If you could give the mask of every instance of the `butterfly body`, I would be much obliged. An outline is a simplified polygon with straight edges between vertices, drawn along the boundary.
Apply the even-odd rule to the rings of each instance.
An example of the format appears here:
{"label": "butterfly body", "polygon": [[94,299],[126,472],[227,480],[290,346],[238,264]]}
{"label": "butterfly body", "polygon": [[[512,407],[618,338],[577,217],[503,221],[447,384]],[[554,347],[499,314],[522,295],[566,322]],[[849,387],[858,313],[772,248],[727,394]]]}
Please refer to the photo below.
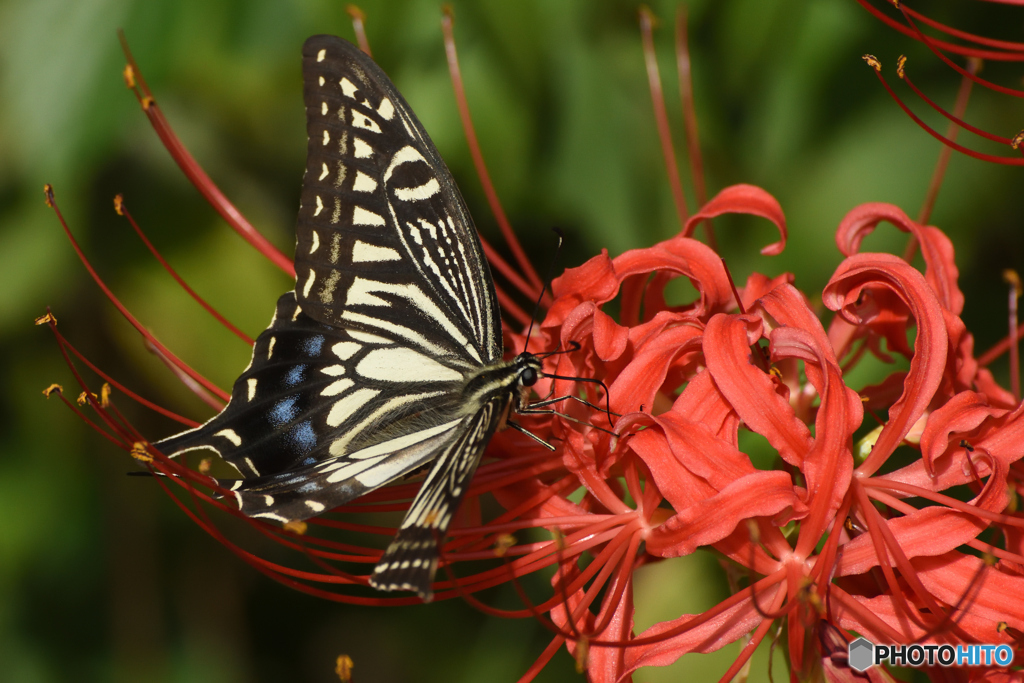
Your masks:
{"label": "butterfly body", "polygon": [[433,463],[395,538],[380,560],[369,583],[383,590],[414,590],[429,600],[440,544],[491,435],[503,426],[510,411],[526,408],[527,393],[541,372],[540,360],[528,352],[504,361],[499,311],[493,284],[476,231],[454,181],[419,121],[381,69],[354,46],[334,36],[314,36],[305,43],[303,73],[309,143],[297,228],[295,290],[280,296],[272,323],[256,340],[251,363],[235,383],[229,405],[206,424],[155,444],[168,456],[199,448],[216,450],[242,477],[224,482],[246,515],[283,522],[313,517]]}

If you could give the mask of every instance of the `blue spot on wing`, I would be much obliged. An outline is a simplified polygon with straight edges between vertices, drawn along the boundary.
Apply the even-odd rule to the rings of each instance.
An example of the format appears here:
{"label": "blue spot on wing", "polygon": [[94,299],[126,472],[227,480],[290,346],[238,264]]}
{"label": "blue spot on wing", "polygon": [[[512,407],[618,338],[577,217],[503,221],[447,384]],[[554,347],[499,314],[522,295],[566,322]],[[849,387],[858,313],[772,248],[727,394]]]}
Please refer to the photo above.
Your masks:
{"label": "blue spot on wing", "polygon": [[291,387],[295,386],[303,382],[305,373],[308,367],[307,365],[301,364],[289,369],[285,374],[282,381],[286,386]]}
{"label": "blue spot on wing", "polygon": [[[294,427],[289,433],[287,437],[294,449],[300,453],[307,453],[314,449],[317,443],[316,435],[311,421],[307,420]],[[305,461],[303,464],[313,464]]]}
{"label": "blue spot on wing", "polygon": [[268,420],[276,427],[280,426],[295,419],[299,413],[299,409],[297,405],[298,400],[298,396],[291,396],[278,401],[268,412]]}
{"label": "blue spot on wing", "polygon": [[311,357],[316,357],[320,355],[324,341],[324,336],[320,335],[316,335],[303,341],[301,346],[302,352]]}

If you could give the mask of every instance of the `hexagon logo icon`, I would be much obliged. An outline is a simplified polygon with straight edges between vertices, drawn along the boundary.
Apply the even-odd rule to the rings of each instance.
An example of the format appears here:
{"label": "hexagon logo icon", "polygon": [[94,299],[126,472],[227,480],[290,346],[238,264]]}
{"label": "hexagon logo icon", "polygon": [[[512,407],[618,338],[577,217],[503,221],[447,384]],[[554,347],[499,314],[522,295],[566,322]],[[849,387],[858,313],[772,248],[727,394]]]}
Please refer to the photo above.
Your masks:
{"label": "hexagon logo icon", "polygon": [[862,637],[861,637],[849,643],[848,650],[848,660],[850,667],[862,673],[873,664],[873,655],[874,647],[873,643]]}

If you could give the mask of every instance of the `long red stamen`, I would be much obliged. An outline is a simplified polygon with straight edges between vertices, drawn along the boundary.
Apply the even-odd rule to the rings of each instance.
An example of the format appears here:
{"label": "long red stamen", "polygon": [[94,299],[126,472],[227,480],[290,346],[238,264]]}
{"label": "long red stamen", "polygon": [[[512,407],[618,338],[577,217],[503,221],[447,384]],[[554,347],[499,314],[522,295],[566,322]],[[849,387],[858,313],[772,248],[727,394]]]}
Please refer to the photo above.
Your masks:
{"label": "long red stamen", "polygon": [[[476,170],[482,184],[488,203],[501,231],[521,270],[530,284],[528,284],[506,264],[488,244],[484,242],[485,255],[492,264],[524,294],[531,298],[536,298],[544,286],[522,248],[510,224],[498,197],[485,164],[470,114],[457,56],[453,27],[454,18],[450,6],[445,5],[442,21],[442,27],[449,71],[464,132]],[[550,298],[545,293],[544,303],[550,306]]]}
{"label": "long red stamen", "polygon": [[211,392],[227,401],[231,397],[225,392],[187,365],[171,352],[160,342],[134,317],[105,284],[86,257],[83,251],[70,230],[56,202],[51,185],[46,185],[44,189],[47,204],[53,209],[73,248],[90,275],[111,302],[128,322],[142,335],[143,339],[159,351],[162,356],[182,372]]}
{"label": "long red stamen", "polygon": [[[1017,52],[1017,48],[1007,51],[981,49],[969,46],[964,46],[937,39],[931,39],[932,44],[941,50],[969,57],[998,61],[1024,61],[1024,54]],[[856,0],[860,5],[877,18],[892,28],[912,38],[920,39],[920,34],[912,29],[891,18],[876,8],[867,0]],[[975,41],[981,44],[988,39],[957,31],[936,22],[936,26],[942,26],[945,31],[951,35],[961,33],[965,36],[972,36]],[[1007,45],[1017,45],[1012,42]]]}
{"label": "long red stamen", "polygon": [[132,216],[124,202],[121,194],[114,197],[115,211],[126,218],[136,233],[152,254],[179,285],[198,303],[220,323],[230,331],[250,346],[254,345],[254,340],[229,321],[194,291],[164,258],[146,236]]}
{"label": "long red stamen", "polygon": [[56,327],[55,323],[51,323],[50,328],[61,346],[67,349],[95,373],[121,393],[143,406],[184,425],[191,428],[197,427],[200,423],[182,416],[154,403],[132,391],[101,370],[86,357],[63,336]]}
{"label": "long red stamen", "polygon": [[668,119],[653,40],[653,25],[655,17],[647,6],[640,6],[639,17],[643,52],[656,124],[669,183],[680,226],[685,226],[689,214],[679,175],[677,162]]}
{"label": "long red stamen", "polygon": [[978,152],[967,148],[947,138],[930,127],[915,114],[908,107],[891,88],[879,69],[875,69],[878,78],[892,98],[916,124],[939,141],[955,150],[972,157],[981,160],[1004,165],[1024,166],[1024,158],[1016,158],[1004,157]]}
{"label": "long red stamen", "polygon": [[130,51],[123,31],[119,31],[119,38],[128,63],[125,73],[126,82],[135,94],[143,110],[165,147],[184,174],[217,212],[253,247],[289,276],[295,277],[293,262],[262,235],[227,198],[199,165],[179,140],[154,99]]}
{"label": "long red stamen", "polygon": [[[684,126],[687,142],[687,149],[695,195],[698,207],[704,206],[707,202],[707,194],[698,126],[693,94],[692,69],[688,40],[688,12],[685,4],[680,4],[677,10],[676,31],[676,47],[677,69]],[[713,219],[709,218],[702,221],[708,246],[717,252],[718,247],[713,228]]]}
{"label": "long red stamen", "polygon": [[346,5],[346,11],[349,15],[352,21],[355,36],[360,50],[368,56],[372,58],[372,54],[365,30],[365,20],[366,16],[362,9],[353,4]]}

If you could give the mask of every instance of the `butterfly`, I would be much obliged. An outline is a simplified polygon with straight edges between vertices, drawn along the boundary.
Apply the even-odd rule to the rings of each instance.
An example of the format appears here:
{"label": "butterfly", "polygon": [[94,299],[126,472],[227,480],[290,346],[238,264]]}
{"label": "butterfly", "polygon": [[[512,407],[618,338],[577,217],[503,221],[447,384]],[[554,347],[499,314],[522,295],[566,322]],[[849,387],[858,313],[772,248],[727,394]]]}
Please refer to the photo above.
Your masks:
{"label": "butterfly", "polygon": [[319,515],[433,463],[397,532],[368,581],[380,590],[412,590],[428,601],[442,540],[492,435],[504,425],[511,410],[526,410],[529,390],[541,375],[541,359],[527,351],[504,361],[500,316],[494,286],[473,221],[447,168],[413,111],[382,70],[355,46],[336,36],[309,37],[302,50],[308,150],[296,231],[296,287],[279,298],[271,325],[256,339],[251,363],[234,383],[229,404],[206,424],[153,444],[170,457],[195,449],[211,449],[236,468],[242,478],[218,482],[232,491],[241,511],[251,517],[285,523]]}

